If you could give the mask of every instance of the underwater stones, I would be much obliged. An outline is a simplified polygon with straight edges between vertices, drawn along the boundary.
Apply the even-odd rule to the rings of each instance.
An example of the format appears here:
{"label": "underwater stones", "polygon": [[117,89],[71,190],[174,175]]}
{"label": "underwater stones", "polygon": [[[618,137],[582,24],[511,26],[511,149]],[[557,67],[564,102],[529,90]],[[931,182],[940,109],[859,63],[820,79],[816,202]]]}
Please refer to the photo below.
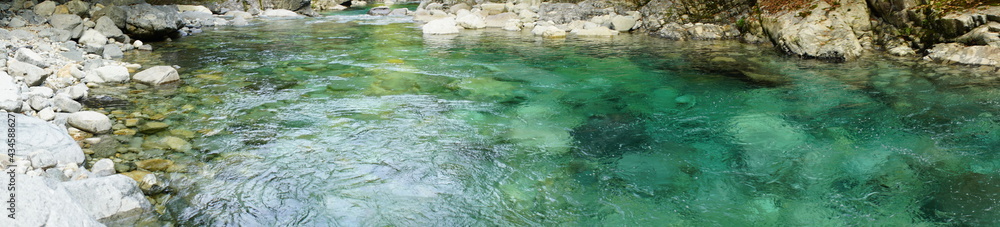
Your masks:
{"label": "underwater stones", "polygon": [[151,159],[134,162],[137,168],[149,171],[164,171],[168,169],[175,164],[173,161],[164,159],[157,158],[155,159]]}
{"label": "underwater stones", "polygon": [[627,181],[638,189],[645,192],[651,193],[658,190],[667,190],[673,184],[678,182],[677,178],[684,174],[676,165],[677,160],[672,160],[668,155],[660,153],[651,153],[647,154],[637,153],[628,153],[623,155],[616,163],[616,175]]}
{"label": "underwater stones", "polygon": [[759,174],[773,174],[780,166],[801,154],[801,146],[805,144],[808,136],[803,132],[778,116],[770,114],[751,114],[739,115],[730,119],[730,126],[727,131],[734,137],[736,143],[743,147],[744,151],[742,155],[744,161],[750,170]]}
{"label": "underwater stones", "polygon": [[152,85],[161,85],[173,82],[180,81],[178,73],[173,67],[167,66],[156,66],[140,72],[133,75],[133,79],[141,83]]}
{"label": "underwater stones", "polygon": [[472,78],[466,78],[452,83],[448,85],[449,87],[460,90],[460,93],[473,100],[493,100],[502,101],[509,98],[516,87],[515,85],[509,82],[498,81],[492,78],[484,77],[474,77]]}
{"label": "underwater stones", "polygon": [[972,226],[995,226],[1000,224],[1000,210],[995,209],[1000,206],[1000,184],[1000,177],[995,173],[988,174],[970,173],[963,173],[939,183],[937,190],[932,201],[928,205],[935,215],[946,220],[955,220],[956,222]]}
{"label": "underwater stones", "polygon": [[165,123],[161,122],[148,122],[139,127],[139,131],[146,134],[151,134],[162,131],[169,127],[169,125]]}
{"label": "underwater stones", "polygon": [[175,151],[182,152],[189,152],[192,148],[190,144],[183,139],[176,137],[172,136],[168,136],[161,139],[159,143],[168,148]]}
{"label": "underwater stones", "polygon": [[111,128],[112,124],[109,118],[103,114],[97,112],[91,111],[83,111],[70,114],[67,121],[70,125],[74,127],[91,133],[100,134],[108,132]]}
{"label": "underwater stones", "polygon": [[508,133],[507,137],[515,142],[517,145],[534,150],[537,149],[537,152],[529,152],[532,153],[540,153],[546,155],[557,155],[567,153],[572,147],[572,137],[568,130],[564,128],[549,126],[542,126],[520,123],[516,123]]}

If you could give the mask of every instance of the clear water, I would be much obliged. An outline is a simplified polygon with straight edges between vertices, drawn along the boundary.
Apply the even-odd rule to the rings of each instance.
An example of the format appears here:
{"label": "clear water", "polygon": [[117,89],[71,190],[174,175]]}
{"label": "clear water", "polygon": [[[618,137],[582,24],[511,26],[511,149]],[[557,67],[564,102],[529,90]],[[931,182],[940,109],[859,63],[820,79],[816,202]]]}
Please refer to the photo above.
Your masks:
{"label": "clear water", "polygon": [[[964,67],[932,65],[875,55],[854,63],[837,64],[784,57],[767,47],[729,42],[676,42],[636,35],[611,38],[548,40],[517,32],[494,30],[468,31],[452,36],[425,36],[406,18],[367,17],[357,11],[310,19],[261,21],[251,27],[219,29],[156,46],[152,57],[132,56],[128,60],[146,65],[179,64],[184,84],[175,90],[139,93],[146,108],[168,109],[172,123],[200,132],[194,142],[196,156],[206,163],[191,173],[174,173],[169,177],[181,193],[169,201],[163,218],[182,225],[273,226],[485,226],[538,225],[600,226],[876,226],[997,225],[1000,215],[1000,91],[991,74]],[[778,79],[763,83],[742,76],[778,75]]]}

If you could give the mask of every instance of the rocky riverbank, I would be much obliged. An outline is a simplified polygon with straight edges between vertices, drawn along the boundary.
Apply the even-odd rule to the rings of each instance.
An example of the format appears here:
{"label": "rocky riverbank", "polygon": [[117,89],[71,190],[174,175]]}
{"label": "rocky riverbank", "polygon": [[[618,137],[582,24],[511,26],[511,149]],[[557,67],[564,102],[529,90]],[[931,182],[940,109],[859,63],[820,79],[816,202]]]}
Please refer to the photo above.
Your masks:
{"label": "rocky riverbank", "polygon": [[545,3],[538,1],[509,1],[505,3],[487,3],[477,4],[465,1],[439,0],[426,0],[413,14],[417,21],[426,22],[423,28],[425,34],[454,34],[463,29],[500,28],[507,30],[530,30],[533,34],[551,38],[570,36],[596,36],[611,37],[622,32],[646,34],[674,40],[704,40],[737,39],[745,42],[770,44],[791,55],[839,61],[851,61],[862,55],[880,52],[937,62],[973,65],[1000,66],[1000,43],[994,28],[1000,26],[1000,7],[987,4],[967,5],[944,8],[915,0],[896,1],[864,0],[829,1],[825,0],[799,1],[713,1],[709,0],[689,1],[662,0],[642,1],[588,0],[576,3]]}
{"label": "rocky riverbank", "polygon": [[142,41],[164,41],[198,33],[216,26],[248,26],[254,17],[300,17],[304,16],[289,10],[267,8],[250,13],[236,10],[227,10],[222,14],[214,14],[208,7],[189,5],[152,5],[137,1],[74,1],[61,3],[54,1],[19,1],[0,3],[0,50],[5,58],[0,63],[0,112],[16,115],[16,152],[12,159],[3,159],[0,163],[4,170],[12,169],[16,175],[16,219],[0,218],[0,226],[69,226],[136,225],[156,223],[156,214],[164,212],[164,202],[172,196],[168,173],[187,171],[189,166],[199,164],[188,159],[176,160],[193,150],[189,142],[197,133],[181,128],[173,128],[167,119],[171,110],[133,108],[128,94],[146,91],[170,92],[182,81],[175,66],[146,66],[120,61],[125,53],[137,51],[151,51],[153,47]]}

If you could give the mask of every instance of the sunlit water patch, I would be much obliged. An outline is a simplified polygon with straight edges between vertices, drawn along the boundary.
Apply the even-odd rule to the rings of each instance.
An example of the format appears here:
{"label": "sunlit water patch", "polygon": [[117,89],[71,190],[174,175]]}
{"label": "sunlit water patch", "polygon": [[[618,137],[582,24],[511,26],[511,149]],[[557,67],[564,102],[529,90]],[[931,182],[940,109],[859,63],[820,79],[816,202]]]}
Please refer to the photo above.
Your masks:
{"label": "sunlit water patch", "polygon": [[542,39],[526,33],[495,30],[466,31],[456,36],[425,36],[405,17],[381,18],[352,12],[311,19],[260,21],[252,27],[222,28],[157,46],[151,57],[132,56],[129,60],[148,65],[166,63],[180,65],[184,84],[172,92],[140,93],[150,105],[194,105],[189,110],[176,112],[179,124],[201,132],[193,145],[204,165],[196,171],[169,175],[180,194],[169,201],[163,219],[185,225],[428,226],[537,225],[748,226],[995,225],[1000,218],[1000,156],[1000,92],[992,74],[965,67],[942,66],[876,56],[851,63],[836,64],[784,57],[767,47],[729,42],[674,42],[630,34],[609,38]]}

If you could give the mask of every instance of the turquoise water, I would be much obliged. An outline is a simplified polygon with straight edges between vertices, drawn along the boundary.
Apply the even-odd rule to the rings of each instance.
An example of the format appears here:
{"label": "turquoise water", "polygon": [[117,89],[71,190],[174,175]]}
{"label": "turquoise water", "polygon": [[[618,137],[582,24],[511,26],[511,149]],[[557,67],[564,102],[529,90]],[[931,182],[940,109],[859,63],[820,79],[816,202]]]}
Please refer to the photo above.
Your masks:
{"label": "turquoise water", "polygon": [[425,36],[406,18],[381,18],[359,15],[357,11],[310,19],[261,21],[250,27],[220,29],[158,45],[151,59],[133,55],[128,60],[146,65],[179,64],[184,84],[174,90],[139,93],[145,107],[170,109],[169,122],[198,132],[192,157],[204,163],[190,172],[168,175],[178,194],[168,201],[161,218],[181,225],[306,226],[511,226],[534,225],[599,226],[879,226],[996,225],[1000,219],[1000,85],[976,68],[935,65],[881,56],[840,64],[785,57],[770,47],[729,42],[675,42],[638,35],[609,38],[550,40],[524,33],[495,30],[466,31],[453,36]]}

